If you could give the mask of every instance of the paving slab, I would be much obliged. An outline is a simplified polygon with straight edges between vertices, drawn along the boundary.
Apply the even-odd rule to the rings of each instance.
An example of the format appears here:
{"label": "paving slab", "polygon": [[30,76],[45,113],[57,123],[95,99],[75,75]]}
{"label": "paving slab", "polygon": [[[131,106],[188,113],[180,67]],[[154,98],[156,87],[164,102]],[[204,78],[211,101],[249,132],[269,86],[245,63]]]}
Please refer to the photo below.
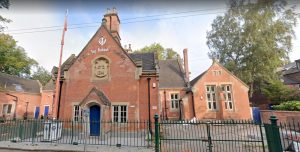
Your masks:
{"label": "paving slab", "polygon": [[[0,152],[4,151],[17,152],[28,152],[32,151],[53,152],[84,152],[84,145],[81,144],[77,145],[64,144],[48,143],[35,143],[33,144],[29,142],[19,142],[15,143],[8,141],[1,141],[0,144]],[[142,147],[126,147],[128,146],[119,147],[103,145],[87,145],[86,148],[86,152],[137,152],[152,152],[155,150],[151,147],[152,148]]]}

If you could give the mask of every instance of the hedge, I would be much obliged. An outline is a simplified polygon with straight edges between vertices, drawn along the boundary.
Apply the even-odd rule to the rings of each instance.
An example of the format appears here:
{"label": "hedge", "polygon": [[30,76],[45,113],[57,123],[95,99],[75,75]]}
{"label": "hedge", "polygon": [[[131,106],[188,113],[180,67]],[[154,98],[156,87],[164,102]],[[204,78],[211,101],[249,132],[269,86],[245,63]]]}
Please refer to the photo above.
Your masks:
{"label": "hedge", "polygon": [[279,110],[292,111],[300,111],[300,101],[286,101],[288,102],[284,102],[278,105],[274,105],[273,107],[275,110]]}

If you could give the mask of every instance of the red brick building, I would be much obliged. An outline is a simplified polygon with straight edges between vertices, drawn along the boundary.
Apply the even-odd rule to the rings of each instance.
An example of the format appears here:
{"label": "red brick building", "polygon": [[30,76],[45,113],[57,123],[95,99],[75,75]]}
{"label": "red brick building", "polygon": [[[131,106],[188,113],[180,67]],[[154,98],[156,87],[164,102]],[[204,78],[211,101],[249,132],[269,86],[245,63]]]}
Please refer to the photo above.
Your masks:
{"label": "red brick building", "polygon": [[249,89],[247,85],[221,65],[218,61],[214,61],[210,68],[191,81],[191,86],[192,94],[194,102],[194,107],[196,116],[195,117],[199,119],[251,119],[251,111],[249,103],[248,91]]}
{"label": "red brick building", "polygon": [[[77,121],[83,119],[83,110],[90,111],[86,118],[90,121],[110,121],[123,123],[128,121],[153,120],[154,113],[158,113],[162,119],[190,119],[194,117],[201,119],[251,119],[248,95],[248,87],[239,79],[217,62],[214,62],[208,70],[191,81],[189,80],[188,57],[187,49],[184,50],[184,60],[179,59],[162,60],[158,60],[154,53],[135,53],[128,49],[124,49],[121,45],[120,40],[119,29],[120,21],[115,10],[112,10],[105,14],[101,25],[97,31],[78,55],[72,55],[61,65],[61,77],[59,99],[58,103],[53,103],[55,78],[35,93],[37,99],[30,99],[29,107],[33,117],[37,107],[40,107],[38,115],[50,114],[54,117],[61,119],[70,119]],[[89,128],[92,134],[98,135],[101,127],[100,123]],[[58,68],[53,68],[52,72],[54,76],[57,76]],[[8,101],[13,102],[9,99],[5,99],[0,95],[3,104]]]}
{"label": "red brick building", "polygon": [[[43,109],[43,113],[47,107],[44,107],[46,106],[40,107],[41,97],[41,84],[36,80],[32,80],[6,74],[0,72],[0,116],[6,118],[6,119],[19,118],[30,117],[28,118],[38,117],[41,113],[40,109]],[[46,111],[45,115],[48,115],[50,111],[49,110],[50,107],[48,107],[48,112]]]}

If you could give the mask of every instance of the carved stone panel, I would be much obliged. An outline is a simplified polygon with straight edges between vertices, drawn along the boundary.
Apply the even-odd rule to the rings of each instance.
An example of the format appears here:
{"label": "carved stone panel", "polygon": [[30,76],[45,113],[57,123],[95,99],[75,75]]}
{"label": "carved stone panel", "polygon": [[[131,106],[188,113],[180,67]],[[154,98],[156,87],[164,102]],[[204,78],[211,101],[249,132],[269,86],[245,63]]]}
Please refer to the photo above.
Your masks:
{"label": "carved stone panel", "polygon": [[110,67],[109,65],[110,63],[108,59],[104,57],[100,57],[93,60],[92,65],[92,72],[93,70],[92,76],[92,80],[105,80],[109,79],[110,71]]}

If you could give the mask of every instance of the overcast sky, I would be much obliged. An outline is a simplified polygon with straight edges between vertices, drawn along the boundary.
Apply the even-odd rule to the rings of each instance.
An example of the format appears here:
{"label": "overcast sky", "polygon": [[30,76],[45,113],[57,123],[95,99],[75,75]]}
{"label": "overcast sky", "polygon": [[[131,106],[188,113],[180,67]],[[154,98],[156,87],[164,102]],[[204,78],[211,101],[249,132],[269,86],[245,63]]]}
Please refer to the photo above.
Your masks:
{"label": "overcast sky", "polygon": [[[6,24],[7,28],[5,32],[10,34],[18,41],[18,45],[24,48],[30,57],[34,58],[41,65],[50,71],[52,67],[58,65],[58,61],[64,13],[67,8],[69,10],[68,21],[69,28],[66,34],[64,51],[63,56],[64,60],[72,54],[77,55],[83,48],[99,27],[104,14],[107,8],[116,7],[121,21],[121,26],[120,33],[122,46],[131,44],[133,51],[155,42],[161,44],[166,48],[172,48],[181,55],[184,48],[188,48],[189,52],[189,64],[191,72],[191,78],[195,77],[204,71],[211,65],[211,61],[207,55],[209,50],[206,44],[206,32],[211,30],[211,23],[218,15],[222,15],[226,10],[226,2],[222,1],[186,1],[182,2],[178,1],[166,1],[162,2],[156,1],[152,2],[138,1],[128,1],[121,3],[117,1],[108,2],[96,1],[82,2],[84,1],[61,1],[41,2],[37,1],[12,1],[9,10],[1,9],[0,14],[5,17],[11,19],[13,22]],[[293,61],[300,58],[300,24],[295,29],[296,37],[293,41],[293,52],[290,53],[290,59]],[[297,5],[296,11],[300,13],[300,0],[291,0],[287,3]]]}

